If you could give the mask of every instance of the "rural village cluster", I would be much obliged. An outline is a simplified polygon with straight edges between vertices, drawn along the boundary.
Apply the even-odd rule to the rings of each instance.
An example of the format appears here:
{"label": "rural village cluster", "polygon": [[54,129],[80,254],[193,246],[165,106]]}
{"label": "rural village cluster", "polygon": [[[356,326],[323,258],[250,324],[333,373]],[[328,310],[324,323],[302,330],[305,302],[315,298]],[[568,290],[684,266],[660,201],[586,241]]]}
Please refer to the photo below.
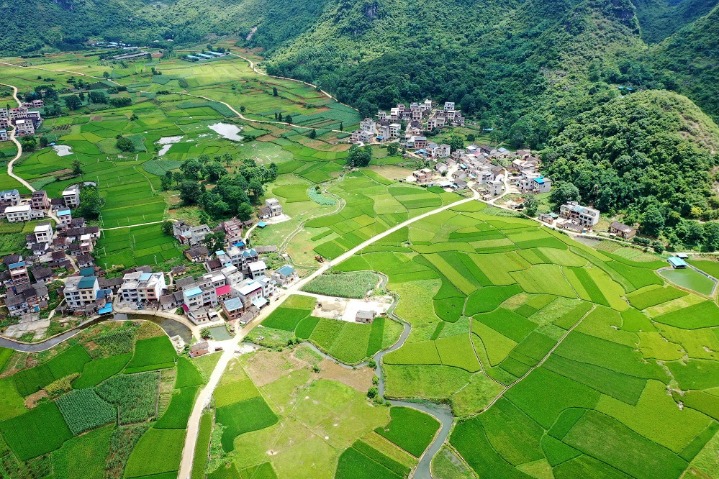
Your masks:
{"label": "rural village cluster", "polygon": [[[183,265],[166,272],[154,272],[150,266],[140,266],[124,271],[122,277],[108,279],[92,255],[102,230],[72,215],[72,211],[79,206],[82,183],[67,187],[60,198],[49,198],[45,191],[36,191],[24,199],[17,190],[0,191],[0,217],[9,222],[24,222],[48,217],[56,221],[41,222],[25,240],[29,255],[10,254],[2,259],[6,267],[1,279],[7,290],[4,301],[10,315],[20,320],[7,328],[5,335],[18,338],[30,332],[44,333],[55,314],[92,317],[139,310],[151,311],[155,314],[182,315],[196,325],[246,324],[259,314],[260,309],[282,293],[283,288],[299,276],[290,263],[270,271],[262,255],[278,251],[274,246],[251,247],[246,229],[254,227],[264,228],[287,219],[279,200],[271,198],[257,211],[258,223],[233,219],[223,222],[214,230],[204,224],[196,226],[177,221],[173,223],[173,235],[185,248],[184,255],[189,262],[204,265],[205,273],[196,277],[188,275]],[[379,111],[376,119],[367,118],[361,121],[359,130],[352,132],[349,141],[359,145],[395,143],[404,148],[408,157],[423,160],[427,167],[415,171],[404,181],[423,186],[438,186],[452,192],[472,188],[482,193],[484,200],[491,201],[508,193],[524,194],[549,193],[553,182],[539,172],[540,160],[528,150],[511,151],[482,145],[473,145],[451,151],[450,145],[431,142],[422,132],[436,132],[444,127],[464,125],[464,118],[453,102],[446,102],[442,108],[435,108],[431,100],[406,106],[401,104],[387,112]],[[539,219],[547,224],[579,233],[590,231],[599,221],[600,211],[571,202],[561,206],[558,214],[542,214]],[[7,128],[14,128],[16,136],[32,135],[42,122],[41,112],[29,109],[42,107],[42,99],[17,108],[0,110],[0,142],[8,139]],[[224,248],[210,252],[203,240],[216,230],[225,233]],[[614,222],[608,232],[630,240],[637,232],[633,227]],[[521,203],[509,202],[504,206],[521,209]]]}

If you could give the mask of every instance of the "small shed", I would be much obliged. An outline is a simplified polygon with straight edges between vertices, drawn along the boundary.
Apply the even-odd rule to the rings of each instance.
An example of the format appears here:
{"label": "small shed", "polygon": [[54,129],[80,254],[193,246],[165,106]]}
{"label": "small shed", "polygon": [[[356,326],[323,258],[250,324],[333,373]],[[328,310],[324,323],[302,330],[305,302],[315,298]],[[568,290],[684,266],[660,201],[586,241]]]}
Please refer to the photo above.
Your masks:
{"label": "small shed", "polygon": [[366,310],[358,310],[356,314],[355,321],[359,323],[366,323],[364,324],[372,323],[375,317],[374,311]]}
{"label": "small shed", "polygon": [[209,353],[209,343],[206,341],[202,341],[197,343],[196,343],[190,347],[190,356],[193,358],[201,356]]}
{"label": "small shed", "polygon": [[689,266],[688,265],[684,260],[676,256],[672,256],[668,258],[668,261],[673,268],[676,269],[685,269]]}

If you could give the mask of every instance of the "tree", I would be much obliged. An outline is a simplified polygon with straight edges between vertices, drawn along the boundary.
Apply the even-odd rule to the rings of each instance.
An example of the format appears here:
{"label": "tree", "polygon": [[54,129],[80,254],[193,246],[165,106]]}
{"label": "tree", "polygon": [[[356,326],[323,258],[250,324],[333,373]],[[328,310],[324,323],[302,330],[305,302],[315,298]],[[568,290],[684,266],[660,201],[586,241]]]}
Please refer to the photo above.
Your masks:
{"label": "tree", "polygon": [[537,216],[538,205],[538,201],[534,195],[528,195],[524,201],[524,212],[527,216],[531,218]]}
{"label": "tree", "polygon": [[79,160],[75,159],[72,163],[73,170],[73,174],[77,176],[81,175],[83,173],[82,166]]}
{"label": "tree", "polygon": [[650,205],[645,211],[641,218],[641,225],[640,229],[643,234],[654,237],[658,236],[665,224],[665,218],[658,206],[654,205]]}
{"label": "tree", "polygon": [[281,112],[280,111],[277,115],[277,120],[281,122],[283,121],[283,116]]}
{"label": "tree", "polygon": [[313,129],[308,133],[309,138],[314,139],[317,137],[317,133],[315,129]]}
{"label": "tree", "polygon": [[218,161],[212,161],[203,166],[203,170],[205,178],[210,182],[214,183],[218,181],[221,177],[227,173],[225,169]]}
{"label": "tree", "polygon": [[339,130],[341,131],[345,131],[344,130],[343,122],[340,122]]}
{"label": "tree", "polygon": [[398,143],[389,143],[387,147],[388,155],[391,156],[395,156],[398,152],[399,148],[397,144]]}
{"label": "tree", "polygon": [[224,249],[226,235],[224,231],[218,231],[209,234],[205,236],[204,243],[207,247],[210,252],[218,251]]}
{"label": "tree", "polygon": [[79,99],[84,102],[85,100],[85,93],[82,91],[80,91],[78,95]]}
{"label": "tree", "polygon": [[180,197],[184,204],[189,205],[197,204],[199,202],[200,198],[204,192],[204,188],[199,182],[192,180],[184,180],[180,185]]}
{"label": "tree", "polygon": [[97,91],[90,91],[88,95],[88,98],[91,103],[100,104],[104,104],[108,103],[108,98],[103,92]]}
{"label": "tree", "polygon": [[464,141],[460,136],[454,135],[449,139],[449,144],[451,151],[456,151],[464,148]]}
{"label": "tree", "polygon": [[172,178],[173,180],[176,184],[178,186],[181,184],[184,179],[182,172],[177,171],[173,171],[175,172],[172,172]]}
{"label": "tree", "polygon": [[707,251],[714,251],[719,250],[719,222],[711,222],[704,225],[704,238],[705,243],[704,246]]}
{"label": "tree", "polygon": [[173,236],[173,222],[168,220],[169,221],[164,221],[162,224],[162,230],[163,234],[170,236]]}
{"label": "tree", "polygon": [[202,163],[197,159],[189,159],[184,162],[180,167],[181,172],[184,174],[185,178],[195,180],[199,178],[199,176],[203,169]]}
{"label": "tree", "polygon": [[249,182],[248,189],[248,194],[251,198],[253,203],[259,203],[260,199],[264,192],[264,189],[262,184],[258,179],[254,179]]}
{"label": "tree", "polygon": [[246,107],[244,106],[240,106],[240,112],[243,113],[246,111]]}
{"label": "tree", "polygon": [[276,97],[278,96],[278,91],[276,87],[273,87],[273,96]]}
{"label": "tree", "polygon": [[293,123],[292,122],[292,117],[289,115],[288,114],[285,118],[285,122],[289,124]]}
{"label": "tree", "polygon": [[556,208],[570,201],[579,201],[580,199],[579,189],[571,182],[565,182],[560,184],[555,188],[551,190],[550,197],[550,201]]}
{"label": "tree", "polygon": [[48,139],[44,136],[42,136],[41,138],[40,136],[39,144],[41,148],[43,148],[47,147],[49,143]]}
{"label": "tree", "polygon": [[20,143],[24,151],[33,151],[36,149],[37,145],[37,140],[35,136],[31,135],[29,136],[25,136],[20,138]]}
{"label": "tree", "polygon": [[82,100],[76,95],[70,95],[66,97],[65,96],[64,101],[68,109],[74,111],[78,109],[82,106]]}
{"label": "tree", "polygon": [[125,137],[121,136],[117,139],[116,144],[116,148],[124,152],[133,152],[134,150],[134,145],[131,140]]}
{"label": "tree", "polygon": [[171,189],[173,180],[171,172],[167,172],[171,174],[168,176],[166,175],[161,178],[161,188],[163,191],[167,191]]}
{"label": "tree", "polygon": [[110,76],[109,72],[105,71],[104,73],[103,71],[103,77],[106,79],[108,79]]}
{"label": "tree", "polygon": [[246,221],[250,220],[254,211],[252,207],[249,203],[242,203],[238,208],[236,214],[237,218],[242,221]]}
{"label": "tree", "polygon": [[98,189],[94,186],[83,186],[80,191],[80,206],[77,208],[79,215],[87,219],[98,219],[105,201],[100,195]]}
{"label": "tree", "polygon": [[349,151],[349,154],[347,158],[347,165],[351,167],[364,167],[369,166],[372,158],[372,151],[370,146],[360,147],[357,145],[352,145]]}

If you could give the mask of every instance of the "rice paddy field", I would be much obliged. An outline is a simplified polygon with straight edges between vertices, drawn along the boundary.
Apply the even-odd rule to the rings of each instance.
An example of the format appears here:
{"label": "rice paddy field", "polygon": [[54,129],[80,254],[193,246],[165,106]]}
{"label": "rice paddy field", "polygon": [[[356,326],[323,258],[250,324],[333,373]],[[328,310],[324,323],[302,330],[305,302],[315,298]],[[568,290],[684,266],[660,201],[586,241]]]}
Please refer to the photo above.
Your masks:
{"label": "rice paddy field", "polygon": [[[413,327],[405,345],[383,357],[387,397],[425,399],[450,403],[457,419],[448,443],[461,460],[446,452],[438,454],[436,469],[451,475],[468,466],[478,477],[680,477],[685,471],[714,477],[719,471],[706,461],[714,452],[710,441],[719,429],[717,410],[719,308],[711,290],[698,281],[688,282],[658,274],[667,265],[657,257],[633,257],[627,252],[596,250],[528,220],[511,217],[475,202],[424,219],[375,244],[334,268],[342,272],[375,270],[389,277],[388,289],[400,298],[394,313]],[[354,452],[345,461],[359,460]]]}
{"label": "rice paddy field", "polygon": [[[373,478],[406,477],[436,432],[438,425],[433,418],[413,409],[389,407],[367,401],[366,392],[371,385],[372,372],[367,368],[346,370],[321,357],[307,346],[299,346],[288,352],[263,350],[232,360],[213,397],[215,427],[209,445],[209,460],[206,472],[208,478],[243,478],[247,477],[307,479],[338,478]],[[406,431],[419,431],[415,437],[407,438]]]}
{"label": "rice paddy field", "polygon": [[[0,81],[17,86],[22,94],[39,85],[51,84],[60,90],[73,78],[91,83],[93,90],[106,92],[116,86],[127,87],[127,91],[109,96],[131,98],[132,105],[118,108],[89,105],[76,112],[65,111],[62,117],[46,119],[40,131],[51,142],[69,147],[70,154],[60,155],[50,146],[23,155],[13,170],[37,189],[46,189],[50,196],[57,196],[68,186],[82,181],[96,183],[105,202],[99,222],[104,231],[97,253],[99,263],[106,267],[154,264],[170,267],[183,259],[172,239],[161,235],[159,222],[170,217],[185,217],[176,194],[161,191],[160,180],[164,173],[179,168],[183,161],[203,155],[214,157],[228,154],[234,159],[226,165],[230,172],[241,159],[252,158],[263,164],[276,163],[281,174],[277,185],[299,181],[305,183],[301,198],[320,208],[322,200],[311,201],[305,192],[309,187],[336,178],[342,169],[348,145],[339,143],[340,129],[357,127],[359,117],[356,112],[302,83],[260,75],[252,71],[245,60],[231,56],[205,63],[191,63],[177,59],[158,59],[120,64],[101,61],[91,55],[64,53],[26,61],[8,59],[19,66],[4,66]],[[209,128],[218,124],[236,126],[247,141],[233,141]],[[130,139],[135,151],[128,153],[116,149],[116,138],[120,135]],[[0,188],[24,188],[4,172],[0,172]],[[276,113],[292,116],[295,127],[275,122]],[[1,152],[4,157],[13,156],[14,150],[9,142]],[[82,174],[76,177],[72,171],[74,161],[80,161]],[[268,123],[255,123],[239,118],[240,108],[247,119]],[[310,129],[316,129],[317,137],[311,140],[307,135]],[[282,203],[294,200],[277,194]],[[161,71],[162,75],[152,75],[151,68]]]}
{"label": "rice paddy field", "polygon": [[[75,477],[105,479],[133,478],[177,474],[188,419],[198,389],[206,383],[205,376],[198,367],[199,361],[178,356],[164,332],[152,323],[111,323],[90,328],[71,341],[48,352],[31,354],[1,350],[0,409],[0,448],[2,452],[0,471],[4,477],[20,478],[43,477],[59,479]],[[162,447],[163,454],[157,455],[157,447]]]}

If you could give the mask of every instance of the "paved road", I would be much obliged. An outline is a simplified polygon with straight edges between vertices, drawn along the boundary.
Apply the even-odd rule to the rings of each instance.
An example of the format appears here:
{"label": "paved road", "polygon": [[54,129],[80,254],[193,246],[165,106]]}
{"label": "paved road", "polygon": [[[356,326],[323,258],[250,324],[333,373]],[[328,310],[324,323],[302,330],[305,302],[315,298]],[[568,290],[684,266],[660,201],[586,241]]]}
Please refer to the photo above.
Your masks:
{"label": "paved road", "polygon": [[[272,302],[263,309],[258,317],[245,327],[232,339],[222,342],[218,342],[223,348],[223,353],[211,375],[209,382],[200,393],[196,401],[188,423],[186,438],[178,478],[183,479],[190,479],[200,421],[203,410],[209,405],[213,393],[230,361],[234,357],[237,346],[253,328],[257,326],[282,304],[281,299]],[[479,199],[479,194],[473,190],[473,196],[438,208],[410,219],[391,228],[371,238],[334,259],[323,264],[320,268],[310,275],[288,287],[285,293],[284,298],[299,290],[308,283],[325,272],[332,267],[344,261],[363,249],[401,229],[415,222],[465,203]]]}
{"label": "paved road", "polygon": [[[14,163],[20,158],[23,152],[21,143],[16,138],[16,128],[13,128],[8,138],[17,146],[17,152],[14,158],[9,161],[7,168],[7,174],[11,177],[25,186],[29,190],[32,192],[36,191],[32,185],[22,178],[13,172]],[[17,96],[18,90],[16,86],[8,84],[0,83],[0,85],[8,86],[13,89],[13,96],[19,107],[23,105]],[[48,212],[48,216],[52,218],[58,225],[61,222],[50,209]]]}

